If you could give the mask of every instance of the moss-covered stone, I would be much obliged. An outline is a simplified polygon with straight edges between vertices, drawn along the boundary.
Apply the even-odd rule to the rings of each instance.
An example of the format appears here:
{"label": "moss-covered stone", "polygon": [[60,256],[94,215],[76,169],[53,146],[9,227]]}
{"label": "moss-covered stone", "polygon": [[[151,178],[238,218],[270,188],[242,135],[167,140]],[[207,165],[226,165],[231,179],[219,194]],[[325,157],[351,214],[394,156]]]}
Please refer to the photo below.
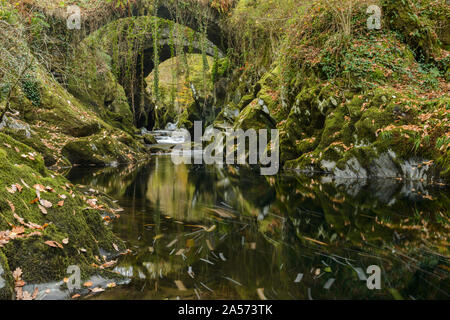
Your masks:
{"label": "moss-covered stone", "polygon": [[250,104],[255,98],[256,97],[252,94],[248,94],[248,95],[243,96],[240,101],[238,105],[239,110],[242,110]]}
{"label": "moss-covered stone", "polygon": [[236,120],[235,124],[235,128],[243,129],[244,131],[250,129],[256,129],[254,130],[263,129],[273,129],[276,125],[274,119],[272,119],[270,115],[263,110],[259,104],[257,99],[254,99],[248,106],[243,109]]}
{"label": "moss-covered stone", "polygon": [[70,63],[70,72],[68,80],[68,89],[71,93],[108,123],[119,128],[127,130],[133,126],[133,115],[123,88],[118,82],[111,69],[111,57],[99,50],[91,49],[87,44],[83,43],[74,51],[75,55]]}
{"label": "moss-covered stone", "polygon": [[131,136],[123,132],[116,132],[111,135],[111,133],[107,131],[103,131],[98,134],[69,141],[62,149],[62,153],[72,164],[83,165],[112,165],[122,163],[135,162],[139,157],[139,152],[144,151],[139,142],[135,141]]}
{"label": "moss-covered stone", "polygon": [[[19,226],[24,226],[24,232],[9,241],[1,247],[0,259],[8,273],[20,267],[23,271],[23,279],[28,283],[40,283],[48,281],[61,281],[66,275],[67,266],[78,265],[82,270],[84,275],[91,274],[96,271],[90,265],[99,261],[94,257],[100,255],[100,248],[108,252],[115,252],[114,243],[122,250],[126,247],[105,225],[101,216],[101,212],[99,208],[84,209],[91,206],[87,204],[86,200],[94,197],[80,192],[63,177],[46,169],[43,159],[34,150],[4,134],[0,133],[0,205],[0,231],[9,230],[12,225]],[[40,198],[50,202],[52,206],[46,209],[46,214],[42,212],[35,200],[38,194],[35,189],[34,185],[41,185],[46,187],[46,191],[40,191]],[[48,241],[55,241],[63,245],[63,239],[68,239],[68,243],[61,248],[54,248],[44,243]],[[109,211],[108,206],[99,199],[97,203],[99,207],[103,204],[102,210]],[[20,185],[13,191],[7,191],[11,186],[16,184]]]}
{"label": "moss-covered stone", "polygon": [[157,141],[155,137],[151,134],[147,134],[143,135],[144,142],[147,144],[157,144]]}
{"label": "moss-covered stone", "polygon": [[10,300],[13,298],[14,292],[14,281],[12,275],[12,273],[9,267],[7,259],[4,255],[2,250],[0,247],[0,300]]}
{"label": "moss-covered stone", "polygon": [[419,16],[415,10],[414,5],[412,1],[403,1],[401,6],[399,6],[398,2],[393,0],[384,0],[382,3],[382,8],[385,19],[393,30],[397,30],[404,36],[407,42],[418,58],[422,58],[429,59],[439,52],[439,48],[437,36],[433,29],[433,26],[425,19]]}

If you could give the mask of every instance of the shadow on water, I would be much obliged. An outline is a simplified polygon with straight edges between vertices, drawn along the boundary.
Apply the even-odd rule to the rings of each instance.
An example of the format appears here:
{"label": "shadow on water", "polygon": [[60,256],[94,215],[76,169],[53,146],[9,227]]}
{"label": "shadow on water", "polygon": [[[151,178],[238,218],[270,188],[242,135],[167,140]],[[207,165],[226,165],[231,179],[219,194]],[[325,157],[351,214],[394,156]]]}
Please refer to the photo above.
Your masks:
{"label": "shadow on water", "polygon": [[[263,298],[278,299],[448,299],[450,295],[448,241],[450,202],[448,188],[427,188],[419,183],[405,183],[394,180],[373,181],[357,180],[338,180],[323,176],[284,174],[273,177],[263,177],[247,168],[188,165],[174,165],[168,156],[154,157],[150,163],[139,167],[92,169],[74,168],[68,176],[75,183],[91,185],[117,199],[125,210],[112,225],[115,233],[126,241],[133,254],[123,257],[115,270],[131,278],[130,284],[108,290],[94,298],[107,299],[256,299]],[[368,285],[377,283],[366,271],[371,265],[380,266],[380,289],[369,290]]]}

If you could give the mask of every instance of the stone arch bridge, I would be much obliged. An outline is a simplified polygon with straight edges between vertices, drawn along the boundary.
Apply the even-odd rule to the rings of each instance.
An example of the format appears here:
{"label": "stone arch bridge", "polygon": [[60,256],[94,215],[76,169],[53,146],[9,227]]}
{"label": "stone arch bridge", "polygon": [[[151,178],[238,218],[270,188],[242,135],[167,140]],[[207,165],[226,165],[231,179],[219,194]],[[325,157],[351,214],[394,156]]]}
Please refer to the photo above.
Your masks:
{"label": "stone arch bridge", "polygon": [[[210,56],[220,58],[225,56],[219,46],[192,29],[169,20],[151,16],[122,18],[111,22],[87,36],[76,50],[72,64],[75,70],[91,59],[95,59],[97,63],[94,67],[98,77],[99,72],[110,73],[106,78],[115,81],[123,87],[129,105],[134,112],[134,122],[136,126],[152,128],[153,123],[151,102],[145,96],[145,79],[155,67],[154,54],[154,48],[156,43],[158,48],[158,64],[175,56],[175,48],[181,49],[185,52],[194,53],[204,53]],[[75,85],[69,86],[69,90],[82,100],[97,108],[105,108],[118,98],[116,91],[111,98],[111,92],[103,92],[109,96],[101,100],[101,89],[92,89],[92,83],[86,85],[86,81],[90,81],[89,72],[79,75]],[[80,86],[80,82],[82,87],[86,88],[87,93],[82,93],[74,86]],[[97,82],[95,85],[100,86],[104,85]],[[159,24],[156,30],[155,23]]]}

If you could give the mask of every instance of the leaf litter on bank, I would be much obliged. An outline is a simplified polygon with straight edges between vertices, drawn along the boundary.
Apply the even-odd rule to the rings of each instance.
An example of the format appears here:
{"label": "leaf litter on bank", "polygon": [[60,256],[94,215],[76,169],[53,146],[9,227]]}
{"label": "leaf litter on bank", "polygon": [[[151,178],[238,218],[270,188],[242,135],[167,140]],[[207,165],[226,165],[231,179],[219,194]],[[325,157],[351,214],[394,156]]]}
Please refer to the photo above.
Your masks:
{"label": "leaf litter on bank", "polygon": [[22,274],[23,274],[22,269],[19,267],[12,273],[14,281],[14,290],[16,294],[16,299],[19,300],[35,300],[39,292],[37,286],[34,290],[33,293],[29,293],[28,291],[24,291],[23,288],[26,284],[22,279]]}

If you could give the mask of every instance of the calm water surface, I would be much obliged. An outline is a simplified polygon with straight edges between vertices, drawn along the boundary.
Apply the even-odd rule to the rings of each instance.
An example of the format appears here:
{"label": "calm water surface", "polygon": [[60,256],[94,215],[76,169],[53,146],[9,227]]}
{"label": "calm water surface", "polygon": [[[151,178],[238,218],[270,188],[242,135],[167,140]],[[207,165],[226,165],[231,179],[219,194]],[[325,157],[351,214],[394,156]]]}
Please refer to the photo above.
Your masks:
{"label": "calm water surface", "polygon": [[[263,177],[247,168],[227,166],[174,165],[169,156],[155,156],[150,163],[136,167],[93,169],[74,168],[68,175],[73,182],[92,186],[116,199],[125,210],[112,224],[113,231],[126,242],[133,253],[121,258],[115,270],[131,279],[129,284],[110,289],[94,298],[105,299],[300,299],[446,299],[450,298],[449,265],[449,215],[450,203],[449,190],[441,187],[427,188],[421,185],[392,180],[376,181],[354,180],[337,180],[324,176],[310,177],[293,173],[284,173],[274,177]],[[370,290],[367,285],[367,268],[373,264],[381,268],[381,290]]]}

